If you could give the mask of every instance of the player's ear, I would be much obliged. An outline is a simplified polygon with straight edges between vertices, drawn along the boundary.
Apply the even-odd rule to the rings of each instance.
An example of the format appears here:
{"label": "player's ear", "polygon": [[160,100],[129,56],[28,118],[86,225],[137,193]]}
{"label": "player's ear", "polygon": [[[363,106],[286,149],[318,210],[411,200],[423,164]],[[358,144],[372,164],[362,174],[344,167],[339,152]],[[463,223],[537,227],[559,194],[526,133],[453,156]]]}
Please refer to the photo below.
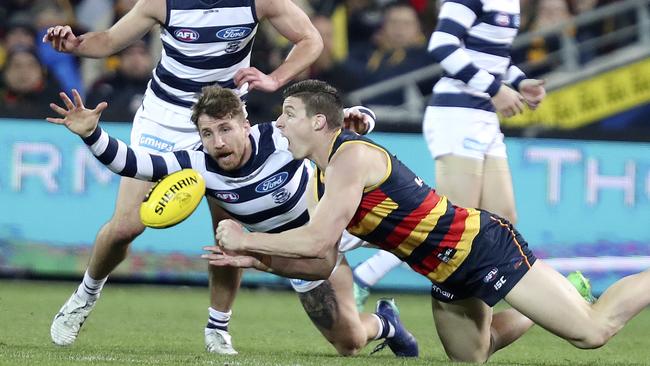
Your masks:
{"label": "player's ear", "polygon": [[313,124],[314,130],[319,131],[326,128],[327,126],[327,121],[325,115],[321,114],[316,114],[313,118]]}

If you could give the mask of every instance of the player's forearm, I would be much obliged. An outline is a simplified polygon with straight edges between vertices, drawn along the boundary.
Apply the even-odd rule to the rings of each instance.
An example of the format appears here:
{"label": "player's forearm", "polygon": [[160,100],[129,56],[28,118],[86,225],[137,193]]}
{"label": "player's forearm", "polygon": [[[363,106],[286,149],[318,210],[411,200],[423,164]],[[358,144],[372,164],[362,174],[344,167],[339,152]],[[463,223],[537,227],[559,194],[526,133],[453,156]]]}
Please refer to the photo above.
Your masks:
{"label": "player's forearm", "polygon": [[275,234],[257,233],[249,233],[247,239],[243,244],[246,251],[268,255],[290,258],[325,258],[332,247],[335,247],[336,241],[330,243],[328,239],[310,230],[310,225]]}
{"label": "player's forearm", "polygon": [[305,69],[315,61],[321,53],[323,46],[320,36],[316,34],[305,37],[294,46],[285,60],[279,67],[269,75],[279,82],[281,86],[284,85]]}
{"label": "player's forearm", "polygon": [[109,36],[107,31],[102,31],[98,32],[92,32],[86,33],[80,36],[81,42],[77,48],[73,52],[75,55],[84,57],[95,58],[103,58],[114,54],[120,50],[114,45]]}
{"label": "player's forearm", "polygon": [[336,263],[337,255],[336,250],[332,250],[329,255],[322,259],[296,259],[265,255],[259,257],[259,261],[256,263],[255,268],[262,271],[290,278],[294,278],[312,281],[328,279]]}

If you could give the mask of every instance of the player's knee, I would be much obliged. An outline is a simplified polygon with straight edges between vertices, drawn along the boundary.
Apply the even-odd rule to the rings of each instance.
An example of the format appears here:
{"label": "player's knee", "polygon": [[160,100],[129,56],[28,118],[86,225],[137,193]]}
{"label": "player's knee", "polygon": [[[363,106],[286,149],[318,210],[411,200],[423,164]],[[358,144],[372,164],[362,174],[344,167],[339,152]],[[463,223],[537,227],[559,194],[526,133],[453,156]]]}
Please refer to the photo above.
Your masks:
{"label": "player's knee", "polygon": [[342,356],[355,356],[360,352],[363,347],[364,346],[360,344],[355,342],[332,342],[333,345],[337,351],[338,354]]}
{"label": "player's knee", "polygon": [[109,234],[112,240],[118,243],[124,243],[128,244],[143,232],[145,228],[143,224],[138,220],[133,220],[116,218],[114,217],[107,225]]}
{"label": "player's knee", "polygon": [[365,340],[360,337],[347,337],[343,339],[335,339],[330,341],[337,351],[339,355],[344,356],[353,356],[358,354],[362,350],[365,345]]}
{"label": "player's knee", "polygon": [[490,354],[490,344],[481,345],[472,347],[470,349],[459,349],[454,351],[450,350],[445,350],[448,357],[452,361],[457,362],[480,363],[485,363],[488,361]]}
{"label": "player's knee", "polygon": [[480,363],[486,363],[489,357],[488,352],[472,351],[473,352],[459,353],[458,354],[447,352],[447,355],[450,360],[454,362]]}

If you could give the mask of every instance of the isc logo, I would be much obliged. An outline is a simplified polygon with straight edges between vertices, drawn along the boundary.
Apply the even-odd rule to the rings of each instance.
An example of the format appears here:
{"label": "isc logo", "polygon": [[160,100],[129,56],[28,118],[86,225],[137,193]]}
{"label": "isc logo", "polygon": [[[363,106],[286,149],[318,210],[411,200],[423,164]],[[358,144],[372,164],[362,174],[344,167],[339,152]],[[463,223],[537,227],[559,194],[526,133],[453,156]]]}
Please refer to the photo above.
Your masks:
{"label": "isc logo", "polygon": [[254,188],[257,193],[263,193],[271,191],[283,185],[283,184],[288,178],[288,172],[281,172],[270,177],[263,181]]}
{"label": "isc logo", "polygon": [[506,283],[506,280],[504,276],[500,276],[502,277],[494,284],[494,289],[498,291],[499,290],[500,290],[502,286]]}
{"label": "isc logo", "polygon": [[178,29],[174,34],[175,38],[181,41],[186,42],[191,42],[195,41],[199,39],[199,33],[191,29]]}
{"label": "isc logo", "polygon": [[248,27],[232,27],[226,28],[221,30],[216,33],[216,35],[219,39],[228,40],[236,40],[244,38],[251,33],[252,29]]}

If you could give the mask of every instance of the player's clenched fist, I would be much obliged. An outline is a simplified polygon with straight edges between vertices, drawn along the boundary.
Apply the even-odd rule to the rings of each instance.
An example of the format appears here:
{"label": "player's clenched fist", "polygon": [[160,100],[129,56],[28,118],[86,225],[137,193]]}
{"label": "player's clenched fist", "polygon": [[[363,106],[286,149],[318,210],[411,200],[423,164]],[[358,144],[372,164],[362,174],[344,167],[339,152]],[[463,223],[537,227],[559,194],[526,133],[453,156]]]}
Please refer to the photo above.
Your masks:
{"label": "player's clenched fist", "polygon": [[244,245],[245,234],[241,225],[233,220],[227,219],[219,222],[216,231],[216,239],[218,240],[219,246],[228,251],[238,251],[244,249]]}

